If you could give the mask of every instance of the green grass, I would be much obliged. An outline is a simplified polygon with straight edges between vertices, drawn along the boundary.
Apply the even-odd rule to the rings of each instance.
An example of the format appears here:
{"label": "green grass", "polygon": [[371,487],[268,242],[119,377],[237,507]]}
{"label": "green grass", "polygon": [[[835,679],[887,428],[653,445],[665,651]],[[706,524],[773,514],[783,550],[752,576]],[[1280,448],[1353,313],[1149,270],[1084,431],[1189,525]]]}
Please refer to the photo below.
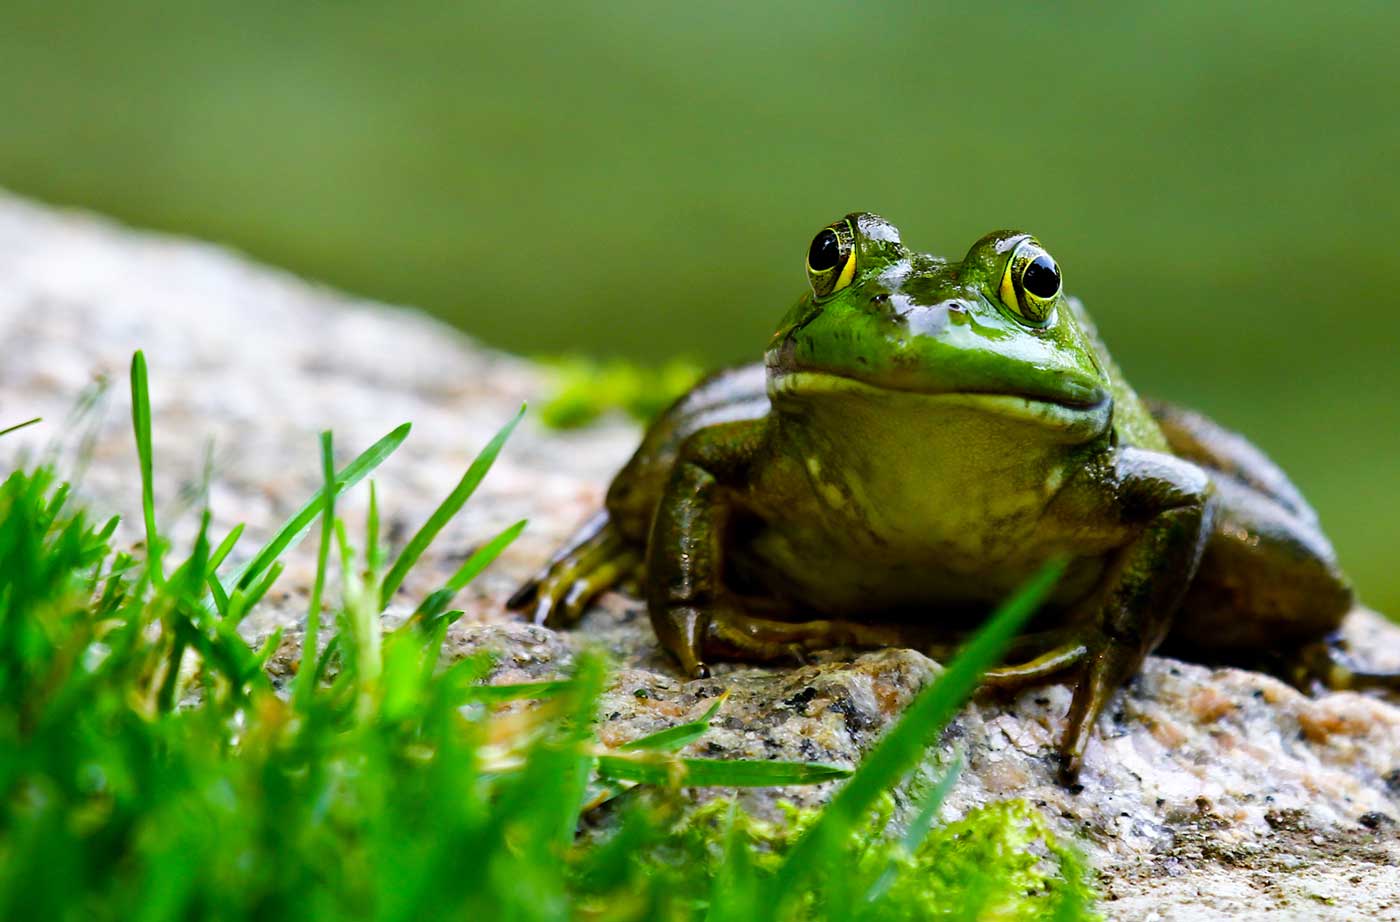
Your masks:
{"label": "green grass", "polygon": [[[14,471],[0,486],[0,917],[51,919],[477,919],[507,920],[1083,918],[1091,896],[1078,860],[1024,803],[994,804],[947,826],[934,821],[957,767],[922,795],[920,815],[900,833],[891,829],[892,796],[1055,578],[1052,569],[1010,602],[889,731],[857,772],[823,764],[686,758],[678,750],[703,735],[724,704],[718,700],[701,718],[611,749],[598,742],[593,719],[609,670],[601,655],[584,653],[566,679],[511,686],[483,685],[492,663],[485,655],[444,663],[442,651],[452,597],[520,532],[520,522],[479,550],[399,628],[383,631],[383,601],[485,475],[514,421],[493,441],[387,570],[375,494],[362,557],[335,513],[337,499],[390,455],[408,433],[402,426],[336,473],[329,432],[321,440],[325,484],[243,567],[221,575],[242,534],[241,526],[215,542],[206,510],[197,538],[183,556],[156,522],[145,361],[138,353],[131,373],[145,534],[144,553],[115,548],[116,520],[94,523],[48,466]],[[321,530],[306,649],[289,690],[276,688],[268,670],[280,637],[253,649],[235,628],[278,578],[281,562],[320,517]],[[793,811],[785,823],[763,823],[724,799],[686,811],[685,787],[798,784],[845,779],[825,811]],[[325,599],[335,620],[324,649],[313,642]]]}

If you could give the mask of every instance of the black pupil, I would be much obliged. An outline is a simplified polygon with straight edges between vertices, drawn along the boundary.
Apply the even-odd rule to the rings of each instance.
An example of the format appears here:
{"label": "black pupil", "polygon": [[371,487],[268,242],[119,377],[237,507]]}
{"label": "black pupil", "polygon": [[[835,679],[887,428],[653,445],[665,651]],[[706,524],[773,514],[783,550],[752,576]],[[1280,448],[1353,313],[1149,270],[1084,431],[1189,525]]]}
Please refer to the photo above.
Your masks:
{"label": "black pupil", "polygon": [[1047,254],[1042,253],[1027,265],[1022,276],[1022,286],[1025,291],[1042,299],[1049,299],[1057,294],[1061,285],[1060,273],[1053,259]]}
{"label": "black pupil", "polygon": [[834,231],[827,229],[819,233],[812,242],[808,257],[808,266],[815,271],[824,271],[834,268],[839,262],[839,242]]}

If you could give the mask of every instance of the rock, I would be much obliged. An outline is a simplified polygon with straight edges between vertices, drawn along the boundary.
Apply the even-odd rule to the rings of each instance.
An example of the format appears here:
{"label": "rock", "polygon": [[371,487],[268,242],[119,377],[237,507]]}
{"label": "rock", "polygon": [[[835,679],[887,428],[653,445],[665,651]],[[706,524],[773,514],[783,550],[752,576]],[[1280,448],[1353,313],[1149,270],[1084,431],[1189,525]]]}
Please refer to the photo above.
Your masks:
{"label": "rock", "polygon": [[[7,460],[57,440],[91,439],[81,490],[98,510],[122,513],[121,541],[139,541],[139,490],[124,376],[133,350],[145,349],[151,368],[159,518],[185,541],[192,533],[208,445],[213,443],[209,495],[217,536],[241,520],[249,525],[239,553],[247,554],[320,485],[316,433],[331,427],[342,463],[403,420],[415,422],[411,439],[375,476],[389,533],[401,541],[452,487],[473,455],[526,399],[540,399],[546,380],[531,364],[487,350],[424,316],[329,292],[211,246],[132,232],[109,223],[0,196],[0,425],[41,414],[53,422],[0,440]],[[1296,918],[1396,917],[1400,902],[1400,706],[1355,692],[1306,696],[1268,676],[1153,657],[1104,717],[1076,792],[1057,786],[1047,755],[1062,729],[1069,691],[1053,685],[1005,701],[979,699],[947,730],[920,772],[930,775],[961,751],[968,765],[943,811],[949,820],[988,800],[1021,796],[1042,809],[1100,868],[1109,918],[1181,919],[1238,915]],[[710,680],[684,681],[657,648],[638,600],[612,592],[568,635],[528,625],[502,611],[503,597],[600,501],[608,478],[633,450],[637,431],[616,419],[578,433],[547,433],[527,417],[465,514],[446,530],[400,597],[395,616],[448,574],[473,547],[520,516],[533,519],[524,536],[458,600],[467,613],[448,638],[451,654],[497,650],[496,682],[560,676],[583,643],[610,649],[619,669],[601,710],[603,740],[617,743],[700,716],[718,693],[730,692],[714,728],[691,748],[696,755],[818,760],[853,765],[940,667],[913,650],[830,652],[794,668],[721,666]],[[289,556],[289,570],[247,630],[256,636],[303,618],[314,555],[309,545]],[[1400,628],[1359,609],[1346,624],[1355,646],[1380,664],[1400,665]],[[62,425],[80,392],[99,377],[111,381],[105,414],[74,427]],[[751,808],[770,811],[777,797],[813,804],[830,795],[830,786],[746,793]],[[364,518],[363,490],[341,506],[353,535]]]}

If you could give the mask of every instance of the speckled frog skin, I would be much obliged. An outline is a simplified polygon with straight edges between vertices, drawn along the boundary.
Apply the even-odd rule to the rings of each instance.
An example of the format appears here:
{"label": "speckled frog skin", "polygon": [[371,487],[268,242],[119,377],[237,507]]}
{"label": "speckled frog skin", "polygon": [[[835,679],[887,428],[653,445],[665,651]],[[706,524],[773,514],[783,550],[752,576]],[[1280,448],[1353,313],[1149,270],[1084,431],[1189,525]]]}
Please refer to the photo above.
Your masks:
{"label": "speckled frog skin", "polygon": [[596,593],[628,578],[640,578],[657,637],[689,676],[703,676],[714,659],[774,660],[829,646],[909,645],[939,655],[1054,556],[1070,560],[1051,603],[987,683],[1012,688],[1070,674],[1075,689],[1059,760],[1066,781],[1076,777],[1094,724],[1109,698],[1159,644],[1206,658],[1299,653],[1331,633],[1352,604],[1352,593],[1310,508],[1280,470],[1248,442],[1193,412],[1140,400],[1110,357],[1080,302],[1063,292],[1059,265],[1032,235],[993,231],[954,261],[912,252],[893,225],[875,215],[857,212],[821,230],[808,248],[806,292],[781,320],[761,363],[720,372],[699,383],[651,426],[636,454],[613,481],[603,510],[510,601],[553,627],[573,623]]}

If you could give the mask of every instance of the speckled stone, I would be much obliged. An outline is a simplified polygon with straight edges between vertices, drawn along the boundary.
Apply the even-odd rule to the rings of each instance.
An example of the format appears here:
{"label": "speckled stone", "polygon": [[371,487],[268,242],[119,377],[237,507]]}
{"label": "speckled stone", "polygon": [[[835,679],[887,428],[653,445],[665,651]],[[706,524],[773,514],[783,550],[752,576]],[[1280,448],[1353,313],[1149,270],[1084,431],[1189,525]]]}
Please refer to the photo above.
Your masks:
{"label": "speckled stone", "polygon": [[[249,527],[235,560],[266,536],[319,485],[317,432],[333,428],[341,464],[402,421],[414,421],[413,436],[375,475],[390,537],[401,541],[452,487],[472,457],[523,401],[540,399],[546,380],[531,364],[490,351],[420,314],[348,298],[204,244],[131,232],[85,215],[61,212],[0,195],[0,424],[43,414],[51,423],[0,441],[7,464],[65,441],[70,468],[83,432],[90,442],[81,490],[97,510],[124,515],[120,541],[139,541],[139,493],[125,380],[132,350],[145,349],[151,368],[159,517],[182,541],[191,536],[206,457],[213,458],[209,498],[218,535],[240,520]],[[1400,706],[1377,697],[1345,692],[1309,697],[1266,675],[1153,658],[1104,717],[1076,792],[1055,785],[1048,754],[1061,731],[1070,693],[1058,684],[1007,699],[978,698],[942,736],[919,772],[928,776],[961,752],[968,766],[943,811],[948,819],[996,798],[1022,797],[1039,806],[1100,868],[1109,918],[1177,920],[1208,918],[1400,918]],[[823,654],[798,667],[722,666],[711,680],[684,681],[657,649],[640,602],[619,592],[606,595],[574,633],[560,634],[523,623],[501,610],[504,597],[600,500],[608,478],[635,447],[636,429],[617,419],[575,434],[548,433],[527,417],[466,513],[446,530],[391,610],[398,617],[488,536],[522,516],[533,520],[523,537],[457,601],[468,612],[448,637],[451,656],[488,648],[498,653],[494,682],[534,680],[562,675],[584,643],[608,649],[619,669],[600,710],[602,740],[614,744],[697,717],[725,690],[730,695],[711,732],[690,747],[695,755],[819,760],[852,766],[940,667],[921,653],[901,649]],[[246,629],[255,636],[301,621],[314,560],[309,545],[290,555],[288,571]],[[1400,628],[1359,609],[1346,625],[1356,647],[1379,664],[1400,665]],[[74,429],[61,425],[81,391],[99,378],[111,381],[103,415]],[[819,803],[834,787],[747,792],[756,810],[769,810],[778,798]],[[341,505],[353,533],[363,520],[365,497],[361,489]],[[294,631],[278,662],[296,658]]]}

